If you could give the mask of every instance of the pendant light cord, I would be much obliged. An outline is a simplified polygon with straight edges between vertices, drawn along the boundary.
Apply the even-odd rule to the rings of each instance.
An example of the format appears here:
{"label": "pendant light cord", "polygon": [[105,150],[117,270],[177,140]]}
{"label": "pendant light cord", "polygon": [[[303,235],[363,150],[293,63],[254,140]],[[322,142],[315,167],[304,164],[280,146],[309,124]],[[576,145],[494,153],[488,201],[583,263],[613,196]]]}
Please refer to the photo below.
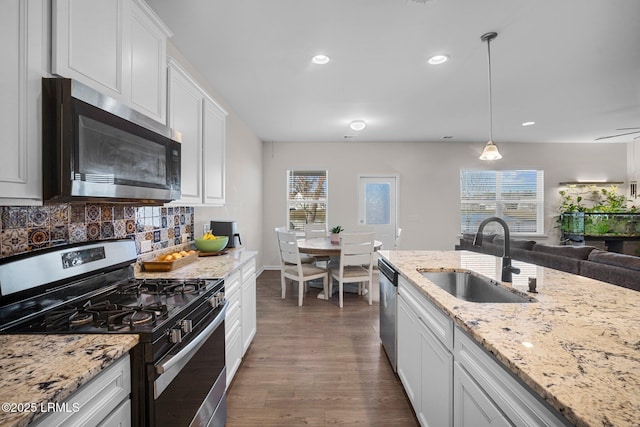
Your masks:
{"label": "pendant light cord", "polygon": [[492,127],[493,120],[492,107],[492,74],[490,46],[491,39],[489,36],[487,39],[488,67],[488,71],[489,91],[489,103],[490,125],[490,140],[493,144]]}

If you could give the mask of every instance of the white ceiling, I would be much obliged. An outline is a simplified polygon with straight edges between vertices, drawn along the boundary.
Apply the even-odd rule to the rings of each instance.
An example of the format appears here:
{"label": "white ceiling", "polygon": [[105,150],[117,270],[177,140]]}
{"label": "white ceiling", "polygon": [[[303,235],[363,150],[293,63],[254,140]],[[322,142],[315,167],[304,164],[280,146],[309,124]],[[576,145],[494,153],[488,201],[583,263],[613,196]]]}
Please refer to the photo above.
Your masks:
{"label": "white ceiling", "polygon": [[[500,34],[491,44],[493,87],[493,136],[497,145],[510,142],[588,142],[603,136],[621,133],[617,128],[638,127],[640,132],[640,0],[431,0],[424,3],[400,0],[146,0],[174,33],[172,42],[226,100],[262,141],[344,141],[356,134],[359,141],[442,141],[444,136],[453,136],[449,141],[487,142],[489,131],[487,46],[479,36],[493,30]],[[427,59],[435,53],[447,53],[452,59],[440,66],[427,65]],[[361,133],[350,131],[348,124],[355,119],[364,119],[368,125]],[[312,55],[320,53],[328,55],[332,61],[322,66],[311,64]],[[611,142],[630,142],[637,134],[604,140]],[[535,126],[521,127],[523,121],[536,121]]]}

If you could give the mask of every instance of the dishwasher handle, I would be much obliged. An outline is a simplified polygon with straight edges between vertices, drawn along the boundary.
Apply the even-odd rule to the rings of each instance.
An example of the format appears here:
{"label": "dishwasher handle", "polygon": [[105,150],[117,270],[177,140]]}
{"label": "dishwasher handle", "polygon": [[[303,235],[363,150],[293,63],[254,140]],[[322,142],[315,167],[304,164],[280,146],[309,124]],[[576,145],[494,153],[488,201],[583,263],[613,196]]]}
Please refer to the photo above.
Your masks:
{"label": "dishwasher handle", "polygon": [[378,261],[378,266],[380,273],[384,275],[389,281],[393,286],[398,287],[398,273],[391,265],[386,262],[381,258]]}

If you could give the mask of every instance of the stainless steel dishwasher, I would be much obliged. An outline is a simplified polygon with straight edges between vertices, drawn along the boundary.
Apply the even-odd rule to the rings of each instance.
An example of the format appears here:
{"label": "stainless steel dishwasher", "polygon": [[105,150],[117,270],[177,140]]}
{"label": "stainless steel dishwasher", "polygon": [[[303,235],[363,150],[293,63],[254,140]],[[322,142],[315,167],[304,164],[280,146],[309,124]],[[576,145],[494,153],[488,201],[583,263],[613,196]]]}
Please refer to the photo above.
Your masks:
{"label": "stainless steel dishwasher", "polygon": [[380,325],[380,338],[383,346],[394,372],[397,372],[397,306],[398,284],[398,272],[389,264],[380,258],[378,262],[379,271],[380,307],[380,313],[379,317]]}

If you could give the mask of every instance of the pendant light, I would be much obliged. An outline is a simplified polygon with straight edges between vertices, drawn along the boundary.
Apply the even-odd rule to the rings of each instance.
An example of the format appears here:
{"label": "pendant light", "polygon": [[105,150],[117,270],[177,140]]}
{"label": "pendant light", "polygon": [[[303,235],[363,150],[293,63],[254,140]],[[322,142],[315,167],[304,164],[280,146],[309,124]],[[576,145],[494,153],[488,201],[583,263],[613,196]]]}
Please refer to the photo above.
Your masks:
{"label": "pendant light", "polygon": [[502,158],[502,155],[498,152],[498,147],[494,144],[492,134],[492,88],[491,65],[490,42],[499,35],[495,32],[490,32],[481,36],[481,40],[487,42],[488,62],[489,97],[490,134],[490,138],[485,147],[480,157],[481,160],[497,160]]}

